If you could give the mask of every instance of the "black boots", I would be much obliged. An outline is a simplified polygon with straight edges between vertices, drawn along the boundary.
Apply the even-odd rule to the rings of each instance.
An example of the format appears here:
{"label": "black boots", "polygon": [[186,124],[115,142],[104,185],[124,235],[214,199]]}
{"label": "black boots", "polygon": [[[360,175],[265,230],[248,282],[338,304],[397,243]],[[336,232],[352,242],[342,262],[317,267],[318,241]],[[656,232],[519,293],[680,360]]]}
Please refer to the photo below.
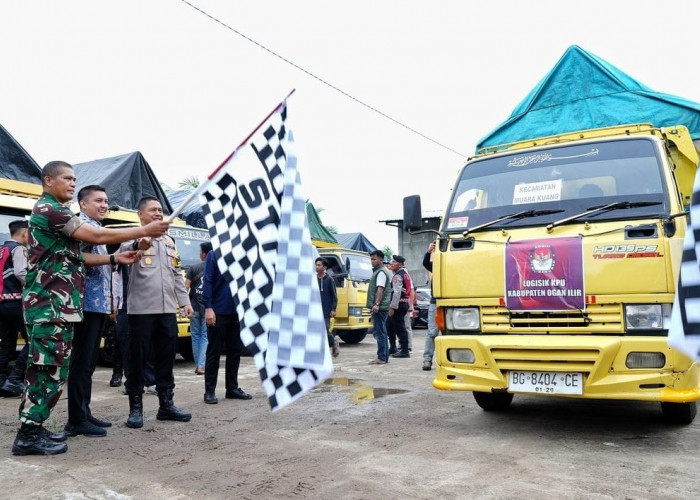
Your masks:
{"label": "black boots", "polygon": [[[159,409],[157,415],[157,420],[171,420],[185,422],[191,420],[191,414],[186,412],[174,405],[173,400],[173,391],[171,389],[158,393],[159,401]],[[129,394],[130,413],[126,423],[129,428],[141,428],[143,425],[143,413],[142,394]]]}
{"label": "black boots", "polygon": [[67,446],[65,442],[58,442],[51,439],[51,434],[43,429],[42,425],[34,425],[22,424],[18,432],[12,448],[13,455],[51,455],[63,453],[67,451]]}
{"label": "black boots", "polygon": [[159,404],[159,409],[157,415],[157,420],[171,420],[185,422],[189,421],[191,418],[191,414],[175,406],[173,402],[173,389],[158,392]]}
{"label": "black boots", "polygon": [[129,394],[129,401],[130,411],[129,416],[126,423],[127,427],[134,428],[141,428],[143,425],[143,413],[142,394]]}

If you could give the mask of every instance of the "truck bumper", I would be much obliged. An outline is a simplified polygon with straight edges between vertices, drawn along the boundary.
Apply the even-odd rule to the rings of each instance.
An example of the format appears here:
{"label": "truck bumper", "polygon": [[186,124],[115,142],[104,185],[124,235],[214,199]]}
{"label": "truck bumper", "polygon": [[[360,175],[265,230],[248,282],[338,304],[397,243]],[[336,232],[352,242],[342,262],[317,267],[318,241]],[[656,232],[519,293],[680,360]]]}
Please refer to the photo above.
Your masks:
{"label": "truck bumper", "polygon": [[[700,369],[697,363],[668,346],[665,337],[596,336],[570,335],[495,335],[461,336],[448,335],[436,338],[436,375],[432,386],[441,390],[487,392],[509,392],[508,372],[512,370],[539,372],[581,373],[583,377],[583,395],[552,394],[558,396],[579,398],[674,402],[691,402],[700,399]],[[627,368],[626,361],[630,352],[662,352],[666,358],[665,365],[659,368]],[[474,363],[451,362],[450,349],[470,349],[474,356]]]}

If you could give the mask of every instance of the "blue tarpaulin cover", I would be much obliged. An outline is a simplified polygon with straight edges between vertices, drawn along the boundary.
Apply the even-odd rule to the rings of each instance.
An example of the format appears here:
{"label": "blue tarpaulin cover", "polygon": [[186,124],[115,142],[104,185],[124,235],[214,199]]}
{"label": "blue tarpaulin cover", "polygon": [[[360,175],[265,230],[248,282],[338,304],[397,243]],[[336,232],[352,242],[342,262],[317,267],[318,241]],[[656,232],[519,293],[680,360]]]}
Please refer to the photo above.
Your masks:
{"label": "blue tarpaulin cover", "polygon": [[673,95],[657,92],[642,84],[604,60],[574,45],[569,48],[551,70],[514,110],[509,118],[479,141],[477,149],[534,138],[588,129],[635,123],[649,123],[657,127],[683,125],[688,128],[693,139],[700,139],[700,104]]}
{"label": "blue tarpaulin cover", "polygon": [[344,248],[367,252],[368,253],[378,249],[361,233],[344,233],[342,234],[337,234],[336,237],[341,247]]}

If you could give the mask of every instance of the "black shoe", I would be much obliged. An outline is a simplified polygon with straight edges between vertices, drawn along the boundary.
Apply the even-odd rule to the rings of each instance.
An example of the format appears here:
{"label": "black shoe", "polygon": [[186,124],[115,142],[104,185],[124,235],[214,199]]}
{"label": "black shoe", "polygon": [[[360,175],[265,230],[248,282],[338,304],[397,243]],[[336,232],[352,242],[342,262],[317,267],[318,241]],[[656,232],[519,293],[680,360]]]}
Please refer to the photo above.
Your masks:
{"label": "black shoe", "polygon": [[390,347],[389,351],[389,355],[392,355],[396,353],[397,351],[398,350],[394,347]]}
{"label": "black shoe", "polygon": [[408,353],[404,353],[398,352],[394,354],[393,353],[392,357],[397,358],[410,358],[410,354]]}
{"label": "black shoe", "polygon": [[12,398],[21,396],[24,389],[24,385],[23,381],[13,381],[12,379],[8,378],[2,385],[0,388],[0,396],[5,397],[10,397]]}
{"label": "black shoe", "polygon": [[64,429],[67,436],[72,437],[79,435],[83,435],[89,437],[104,437],[107,433],[105,429],[97,426],[86,420],[79,424],[75,424],[67,423]]}
{"label": "black shoe", "polygon": [[121,386],[122,382],[122,374],[114,373],[111,378],[109,384],[110,387],[117,387]]}
{"label": "black shoe", "polygon": [[67,436],[65,431],[51,432],[46,429],[42,427],[40,433],[46,438],[54,442],[63,442],[67,440]]}
{"label": "black shoe", "polygon": [[236,389],[228,391],[226,391],[226,393],[225,397],[228,399],[235,399],[248,400],[252,399],[252,396],[246,393],[241,389],[240,388],[236,388]]}
{"label": "black shoe", "polygon": [[205,392],[204,397],[204,403],[209,404],[216,404],[218,403],[218,399],[215,394],[214,392]]}
{"label": "black shoe", "polygon": [[66,443],[60,442],[54,442],[46,437],[46,433],[42,431],[43,427],[39,425],[31,425],[23,424],[17,433],[12,449],[13,455],[51,455],[63,453],[67,451],[67,447]]}
{"label": "black shoe", "polygon": [[108,421],[99,419],[99,418],[92,416],[94,415],[89,415],[87,418],[88,422],[89,422],[94,425],[101,428],[108,428],[112,426],[112,423]]}

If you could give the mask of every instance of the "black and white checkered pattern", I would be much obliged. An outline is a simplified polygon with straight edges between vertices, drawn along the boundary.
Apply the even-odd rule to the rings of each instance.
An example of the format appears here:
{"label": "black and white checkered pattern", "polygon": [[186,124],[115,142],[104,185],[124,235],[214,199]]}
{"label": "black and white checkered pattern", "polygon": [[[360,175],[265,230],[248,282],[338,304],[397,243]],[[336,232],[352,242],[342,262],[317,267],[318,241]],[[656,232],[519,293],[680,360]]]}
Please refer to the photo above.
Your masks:
{"label": "black and white checkered pattern", "polygon": [[[318,289],[311,286],[314,266],[311,256],[311,245],[303,198],[300,198],[303,221],[298,220],[298,176],[295,157],[288,149],[291,142],[286,126],[286,103],[259,128],[244,146],[238,149],[208,184],[200,198],[219,269],[229,280],[241,325],[241,338],[245,346],[253,346],[254,358],[273,412],[290,403],[317,385],[333,371],[326,342],[317,342],[316,336],[326,339]],[[286,288],[291,281],[296,280],[291,292]],[[300,272],[307,264],[309,273]]]}
{"label": "black and white checkered pattern", "polygon": [[668,338],[668,344],[695,359],[700,360],[700,175],[696,175],[690,212],[690,221],[687,227],[684,242],[679,280],[673,308]]}
{"label": "black and white checkered pattern", "polygon": [[[305,206],[305,198],[302,194],[300,176],[296,167],[296,157],[288,151],[284,192],[282,201],[275,283],[266,366],[268,380],[263,382],[273,410],[285,406],[312,389],[331,374],[333,369],[328,345],[319,289],[315,273],[314,255]],[[294,142],[289,131],[289,147]]]}

